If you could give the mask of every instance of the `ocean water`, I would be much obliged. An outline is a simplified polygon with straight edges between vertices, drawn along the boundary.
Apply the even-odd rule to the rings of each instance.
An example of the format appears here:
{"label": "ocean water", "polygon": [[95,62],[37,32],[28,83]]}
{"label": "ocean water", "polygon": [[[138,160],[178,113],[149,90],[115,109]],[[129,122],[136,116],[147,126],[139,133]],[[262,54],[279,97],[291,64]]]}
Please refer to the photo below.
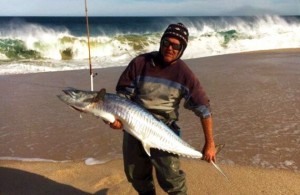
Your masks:
{"label": "ocean water", "polygon": [[[173,23],[181,22],[188,27],[190,34],[189,45],[182,58],[187,59],[247,51],[286,48],[296,48],[300,47],[300,16],[266,16],[256,17],[89,17],[90,41],[92,67],[99,68],[117,66],[125,66],[134,57],[139,54],[150,51],[158,50],[160,38],[168,24]],[[64,70],[85,69],[89,69],[86,23],[85,17],[0,17],[0,74],[20,74],[37,72],[60,71]]]}
{"label": "ocean water", "polygon": [[[122,137],[120,133],[103,128],[104,124],[92,117],[84,116],[80,118],[78,113],[65,108],[56,97],[65,83],[64,77],[67,73],[51,79],[43,78],[43,74],[20,75],[25,73],[82,69],[88,69],[88,55],[85,18],[81,17],[64,18],[58,17],[29,17],[23,18],[1,17],[0,22],[0,80],[9,85],[2,88],[0,117],[0,160],[14,160],[60,162],[79,160],[85,160],[86,164],[96,164],[122,157],[121,147]],[[299,148],[300,144],[299,113],[299,56],[296,52],[287,56],[276,55],[249,57],[231,61],[229,56],[217,56],[219,65],[204,66],[195,74],[200,75],[212,100],[215,117],[215,135],[217,143],[226,143],[225,149],[219,155],[219,164],[236,164],[275,169],[283,169],[299,172],[300,168]],[[183,57],[185,59],[239,52],[267,49],[292,48],[300,48],[300,17],[262,16],[260,17],[192,17],[178,18],[170,17],[90,18],[91,45],[92,63],[94,68],[125,66],[132,58],[140,53],[158,49],[161,35],[169,23],[181,22],[188,26],[191,35],[188,47]],[[195,115],[182,112],[180,125],[183,130],[183,138],[197,148],[201,148],[201,135],[198,122],[186,123]],[[114,83],[116,78],[110,78],[103,69],[95,79],[97,84]],[[204,64],[211,64],[208,58],[201,59]],[[20,74],[11,76],[4,76],[8,74]],[[34,95],[34,102],[30,99]],[[84,84],[77,82],[79,86]]]}

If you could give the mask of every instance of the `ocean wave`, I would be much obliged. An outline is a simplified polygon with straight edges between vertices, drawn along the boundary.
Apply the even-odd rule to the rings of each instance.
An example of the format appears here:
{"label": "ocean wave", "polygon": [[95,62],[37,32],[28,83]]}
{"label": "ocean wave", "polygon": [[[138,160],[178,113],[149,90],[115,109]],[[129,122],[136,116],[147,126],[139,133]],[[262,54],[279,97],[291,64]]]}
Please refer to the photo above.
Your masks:
{"label": "ocean wave", "polygon": [[[248,51],[287,48],[296,48],[300,47],[300,19],[296,17],[264,16],[259,17],[249,17],[245,18],[241,17],[216,17],[174,18],[172,19],[183,23],[189,28],[190,34],[189,44],[183,56],[183,59],[195,58],[216,55]],[[82,68],[80,63],[88,59],[89,54],[87,38],[84,34],[84,26],[81,30],[75,30],[62,25],[44,25],[37,23],[30,23],[17,20],[13,20],[0,28],[0,65],[1,69],[13,62],[12,64],[18,64],[18,62],[26,60],[31,65],[32,60],[41,62],[40,64],[50,65],[50,69],[55,70],[62,70],[71,68],[78,69]],[[133,29],[138,25],[133,25],[131,31],[128,23],[123,29],[121,24],[112,22],[113,28],[113,32],[111,32],[112,27],[101,28],[101,24],[95,23],[93,27],[99,33],[93,33],[90,39],[90,45],[91,57],[96,68],[125,65],[134,57],[142,53],[159,49],[160,38],[164,29],[156,27],[152,32],[148,26],[145,31]],[[167,25],[171,19],[161,21]],[[45,61],[52,61],[52,63],[41,63]],[[70,62],[77,66],[69,66]],[[54,66],[60,60],[59,66]],[[44,69],[48,70],[49,66]]]}

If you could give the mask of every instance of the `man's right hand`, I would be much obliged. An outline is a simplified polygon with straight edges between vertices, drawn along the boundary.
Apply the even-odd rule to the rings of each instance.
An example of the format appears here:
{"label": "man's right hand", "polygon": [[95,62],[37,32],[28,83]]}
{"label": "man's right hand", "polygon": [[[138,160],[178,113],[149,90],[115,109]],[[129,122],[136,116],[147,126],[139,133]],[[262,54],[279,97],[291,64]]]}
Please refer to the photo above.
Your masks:
{"label": "man's right hand", "polygon": [[121,121],[117,119],[112,123],[111,123],[107,121],[104,120],[105,123],[110,125],[110,127],[114,129],[119,130],[123,129],[123,125]]}

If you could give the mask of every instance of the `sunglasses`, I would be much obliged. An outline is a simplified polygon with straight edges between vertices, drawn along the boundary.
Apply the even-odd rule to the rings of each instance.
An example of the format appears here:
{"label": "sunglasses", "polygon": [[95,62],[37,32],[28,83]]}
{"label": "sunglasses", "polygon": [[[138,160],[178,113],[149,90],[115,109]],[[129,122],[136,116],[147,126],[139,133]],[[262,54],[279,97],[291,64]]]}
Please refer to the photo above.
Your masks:
{"label": "sunglasses", "polygon": [[170,42],[168,39],[165,39],[162,41],[162,45],[165,47],[169,47],[171,45],[174,50],[180,50],[182,46],[180,45],[182,44],[178,44]]}

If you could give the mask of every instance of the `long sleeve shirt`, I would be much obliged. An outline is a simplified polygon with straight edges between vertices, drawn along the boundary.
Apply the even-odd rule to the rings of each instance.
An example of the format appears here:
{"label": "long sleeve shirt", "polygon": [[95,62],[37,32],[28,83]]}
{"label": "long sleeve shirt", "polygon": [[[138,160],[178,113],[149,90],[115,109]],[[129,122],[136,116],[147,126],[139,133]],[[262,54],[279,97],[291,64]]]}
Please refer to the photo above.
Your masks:
{"label": "long sleeve shirt", "polygon": [[165,122],[172,120],[174,121],[178,120],[178,111],[181,99],[185,99],[184,107],[193,111],[198,116],[205,119],[211,115],[209,100],[198,79],[190,69],[183,61],[179,59],[175,62],[171,64],[164,64],[160,58],[158,52],[153,52],[140,55],[132,60],[120,77],[116,89],[117,93],[124,95],[148,110],[159,119]]}

